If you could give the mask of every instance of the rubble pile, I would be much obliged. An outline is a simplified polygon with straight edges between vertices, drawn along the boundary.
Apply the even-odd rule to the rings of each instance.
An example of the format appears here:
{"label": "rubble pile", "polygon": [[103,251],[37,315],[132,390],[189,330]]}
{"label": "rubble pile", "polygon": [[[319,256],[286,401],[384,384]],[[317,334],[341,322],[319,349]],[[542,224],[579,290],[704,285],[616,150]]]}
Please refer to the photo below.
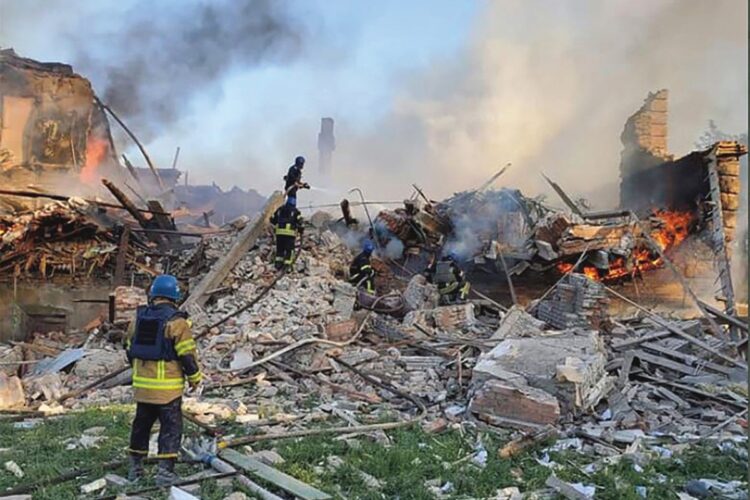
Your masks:
{"label": "rubble pile", "polygon": [[[202,306],[191,311],[206,383],[202,396],[185,396],[185,412],[191,421],[213,433],[232,429],[223,439],[257,433],[282,436],[342,421],[342,430],[364,427],[371,438],[387,443],[387,435],[376,428],[384,422],[405,426],[419,420],[426,432],[441,432],[453,425],[499,430],[529,439],[552,426],[559,428],[562,444],[571,443],[592,457],[591,468],[636,450],[663,454],[700,440],[741,443],[746,439],[742,409],[747,403],[747,368],[734,350],[734,343],[713,334],[706,319],[678,320],[651,315],[622,318],[609,317],[606,287],[583,274],[570,273],[540,300],[526,307],[488,309],[486,301],[438,307],[435,287],[415,274],[397,295],[409,310],[405,315],[382,314],[358,308],[356,290],[346,281],[348,264],[353,256],[346,244],[324,224],[305,233],[293,271],[280,276],[273,266],[273,240],[269,232],[259,238]],[[50,333],[0,347],[0,409],[31,409],[55,415],[67,409],[129,401],[128,372],[67,400],[65,396],[100,379],[126,363],[121,345],[123,330],[136,307],[145,301],[145,292],[137,287],[119,287],[114,294],[118,310],[114,324],[98,321],[83,331],[66,335]],[[182,258],[192,261],[201,254],[190,289],[234,248],[236,235],[223,234],[206,238],[199,250],[186,251]]]}
{"label": "rubble pile", "polygon": [[[36,210],[0,217],[0,273],[20,275],[31,278],[50,278],[56,275],[64,275],[86,279],[111,277],[114,273],[119,246],[119,233],[123,228],[115,226],[117,222],[93,204],[79,198],[71,198],[67,201],[57,201],[47,204]],[[149,268],[147,258],[144,254],[148,247],[134,236],[125,258],[126,268],[142,271]]]}

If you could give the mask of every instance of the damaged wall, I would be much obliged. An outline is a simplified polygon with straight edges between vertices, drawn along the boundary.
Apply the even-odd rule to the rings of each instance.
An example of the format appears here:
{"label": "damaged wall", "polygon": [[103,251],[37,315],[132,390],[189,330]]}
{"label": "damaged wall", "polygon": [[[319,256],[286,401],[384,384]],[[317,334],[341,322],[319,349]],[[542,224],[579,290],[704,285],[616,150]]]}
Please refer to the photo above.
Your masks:
{"label": "damaged wall", "polygon": [[111,156],[108,122],[103,112],[95,103],[95,95],[89,81],[74,72],[70,65],[55,63],[42,63],[17,56],[12,49],[0,50],[0,169],[5,185],[26,187],[30,183],[59,190],[61,185],[71,186],[70,172],[77,173],[75,180],[87,181],[86,176]]}

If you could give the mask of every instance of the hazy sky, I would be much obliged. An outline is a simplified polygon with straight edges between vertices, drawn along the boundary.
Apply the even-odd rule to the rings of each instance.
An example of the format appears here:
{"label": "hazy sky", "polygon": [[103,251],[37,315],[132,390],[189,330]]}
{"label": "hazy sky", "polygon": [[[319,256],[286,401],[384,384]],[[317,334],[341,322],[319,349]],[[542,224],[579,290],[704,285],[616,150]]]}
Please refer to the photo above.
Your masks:
{"label": "hazy sky", "polygon": [[[610,193],[617,182],[621,127],[650,91],[665,87],[670,89],[670,148],[676,155],[686,154],[711,118],[728,133],[747,130],[747,2],[743,0],[566,0],[398,0],[299,0],[295,1],[217,0],[212,2],[192,0],[0,0],[0,47],[13,46],[20,55],[42,60],[69,62],[92,81],[98,93],[127,108],[129,95],[138,96],[141,110],[122,110],[145,137],[152,157],[168,166],[176,146],[181,146],[181,167],[190,170],[191,180],[255,188],[265,193],[279,186],[282,175],[296,154],[308,156],[309,177],[335,196],[358,184],[372,197],[406,197],[415,181],[436,198],[474,187],[508,161],[514,165],[502,180],[533,195],[547,190],[538,173],[542,170],[575,193]],[[335,178],[317,179],[317,133],[322,115],[336,119]],[[112,78],[124,69],[139,75],[122,88],[114,88],[128,78]],[[254,15],[270,21],[255,24]]]}

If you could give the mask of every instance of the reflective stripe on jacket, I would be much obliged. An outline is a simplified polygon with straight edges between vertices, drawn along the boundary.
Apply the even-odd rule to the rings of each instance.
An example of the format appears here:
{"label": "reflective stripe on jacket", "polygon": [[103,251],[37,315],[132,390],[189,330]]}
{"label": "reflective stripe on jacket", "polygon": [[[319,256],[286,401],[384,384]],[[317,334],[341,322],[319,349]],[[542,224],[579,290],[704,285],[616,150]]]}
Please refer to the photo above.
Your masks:
{"label": "reflective stripe on jacket", "polygon": [[[171,402],[182,395],[186,378],[190,383],[197,383],[203,378],[198,364],[197,345],[192,335],[190,324],[184,317],[175,317],[166,324],[165,333],[166,340],[174,344],[174,350],[177,355],[178,360],[147,360],[135,358],[130,360],[133,372],[132,379],[135,400],[142,403],[157,404],[166,404]],[[126,343],[129,344],[135,333],[136,321],[132,321],[129,328]],[[154,303],[160,303],[159,299]]]}

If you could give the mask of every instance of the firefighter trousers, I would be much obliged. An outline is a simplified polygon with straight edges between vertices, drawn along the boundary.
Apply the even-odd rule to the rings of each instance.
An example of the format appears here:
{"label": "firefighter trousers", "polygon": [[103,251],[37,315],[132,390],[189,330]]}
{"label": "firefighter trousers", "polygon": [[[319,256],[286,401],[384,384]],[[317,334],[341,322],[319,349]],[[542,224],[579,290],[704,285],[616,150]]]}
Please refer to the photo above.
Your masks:
{"label": "firefighter trousers", "polygon": [[182,419],[181,396],[173,401],[164,405],[143,403],[137,403],[135,418],[132,425],[129,450],[131,455],[143,457],[148,456],[150,433],[157,419],[160,424],[158,440],[158,454],[156,458],[163,459],[177,459],[181,444],[182,430],[183,423]]}
{"label": "firefighter trousers", "polygon": [[294,256],[296,237],[292,236],[276,235],[276,248],[275,265],[276,269],[280,269],[284,267],[291,268],[294,262]]}

